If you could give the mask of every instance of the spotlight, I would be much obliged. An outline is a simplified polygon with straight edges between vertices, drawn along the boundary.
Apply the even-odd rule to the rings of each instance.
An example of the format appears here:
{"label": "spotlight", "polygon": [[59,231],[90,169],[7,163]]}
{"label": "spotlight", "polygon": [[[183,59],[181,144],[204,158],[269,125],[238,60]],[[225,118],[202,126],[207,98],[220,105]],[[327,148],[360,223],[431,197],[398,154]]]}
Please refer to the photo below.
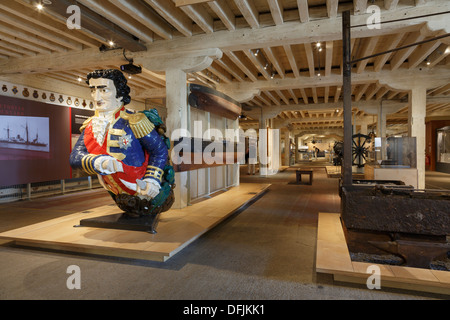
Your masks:
{"label": "spotlight", "polygon": [[112,41],[109,41],[108,43],[110,47],[114,47],[115,45],[116,44]]}
{"label": "spotlight", "polygon": [[247,117],[243,114],[245,113],[241,113],[239,116],[239,119],[246,119]]}
{"label": "spotlight", "polygon": [[39,2],[36,6],[36,8],[39,10],[41,10],[45,7],[40,3]]}
{"label": "spotlight", "polygon": [[77,80],[78,82],[82,82],[82,78],[80,77],[78,77]]}
{"label": "spotlight", "polygon": [[321,47],[321,43],[319,42],[317,42],[316,45],[317,48],[320,48]]}

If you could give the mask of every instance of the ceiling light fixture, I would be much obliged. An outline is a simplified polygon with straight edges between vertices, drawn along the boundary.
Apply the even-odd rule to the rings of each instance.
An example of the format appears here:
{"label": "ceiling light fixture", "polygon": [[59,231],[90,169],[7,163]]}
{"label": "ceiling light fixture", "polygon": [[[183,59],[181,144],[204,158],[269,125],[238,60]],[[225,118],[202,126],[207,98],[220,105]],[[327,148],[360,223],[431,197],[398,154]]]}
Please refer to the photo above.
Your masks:
{"label": "ceiling light fixture", "polygon": [[40,3],[39,2],[36,6],[36,8],[39,10],[41,10],[45,7]]}
{"label": "ceiling light fixture", "polygon": [[259,52],[259,49],[258,49],[254,52],[254,56],[258,56]]}

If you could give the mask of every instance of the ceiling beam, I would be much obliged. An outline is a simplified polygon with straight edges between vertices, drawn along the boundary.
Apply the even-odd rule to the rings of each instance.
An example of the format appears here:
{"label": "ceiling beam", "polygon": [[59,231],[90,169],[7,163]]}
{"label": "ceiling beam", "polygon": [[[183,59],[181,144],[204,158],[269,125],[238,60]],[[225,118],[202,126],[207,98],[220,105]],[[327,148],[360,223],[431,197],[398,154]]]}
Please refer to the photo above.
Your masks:
{"label": "ceiling beam", "polygon": [[[310,43],[320,40],[341,40],[341,19],[324,19],[304,23],[292,22],[286,22],[278,26],[253,29],[242,29],[231,31],[226,30],[214,32],[213,34],[202,34],[190,37],[155,42],[147,45],[147,51],[149,55],[167,55],[180,52],[214,47],[219,48],[225,48],[228,52],[232,48],[240,50],[298,43]],[[419,30],[423,25],[416,25],[424,19],[413,19],[385,25],[379,30],[375,29],[369,30],[365,27],[352,28],[352,38],[374,36],[383,34],[396,33],[407,30]],[[450,11],[450,1],[432,1],[429,5],[397,10],[393,12],[388,11],[382,15],[383,20],[398,18],[404,15],[412,16],[446,11]],[[25,70],[23,65],[14,65],[15,71],[22,72],[28,72],[38,67],[45,70],[50,69],[53,64],[53,55],[42,55],[40,60],[33,60],[34,66],[25,62],[29,70]],[[68,62],[72,66],[78,61],[78,65],[74,68],[83,66],[84,51],[79,53],[80,57]],[[353,16],[353,24],[364,23],[367,15]],[[150,4],[166,5],[172,1],[145,0]],[[4,64],[5,71],[0,69],[0,73],[12,73],[12,68]],[[97,52],[97,60],[106,62],[104,54]],[[448,22],[442,21],[442,25],[436,27],[448,26]],[[14,58],[10,63],[15,64]],[[132,53],[129,58],[134,58]],[[173,8],[181,11],[178,7]],[[83,18],[84,23],[88,22]]]}
{"label": "ceiling beam", "polygon": [[234,14],[227,4],[226,0],[215,0],[217,1],[208,2],[209,7],[215,12],[227,28],[229,30],[235,30],[236,28],[236,19]]}
{"label": "ceiling beam", "polygon": [[283,5],[281,1],[275,0],[268,0],[269,7],[274,21],[276,25],[280,25],[284,23],[283,16]]}
{"label": "ceiling beam", "polygon": [[74,0],[60,0],[58,1],[53,1],[51,5],[46,6],[46,9],[58,15],[65,17],[67,16],[67,8],[72,5],[76,5],[80,7],[82,14],[82,22],[81,27],[95,34],[98,34],[107,39],[114,39],[115,44],[118,46],[133,52],[142,51],[146,50],[145,45],[139,42],[137,38],[113,23],[99,14],[86,7]]}
{"label": "ceiling beam", "polygon": [[[271,47],[289,44],[310,43],[321,41],[342,40],[341,19],[330,19],[326,18],[302,23],[295,21],[286,21],[281,25],[262,28],[249,28],[237,29],[232,31],[228,30],[217,31],[212,34],[200,34],[187,38],[179,38],[147,45],[147,50],[154,52],[168,52],[216,47],[228,51],[233,51],[247,49],[254,49],[271,46]],[[417,30],[421,27],[420,23],[429,23],[434,30],[449,28],[447,20],[432,21],[428,18],[414,19],[385,24],[382,29],[367,29],[366,22],[368,14],[352,16],[352,25],[363,25],[352,29],[352,38],[358,38],[384,35]],[[393,12],[389,11],[382,12],[381,21],[398,19],[406,16],[418,16],[426,14],[440,13],[444,11],[450,11],[450,1],[436,0],[425,6],[417,7],[410,7],[399,9]],[[170,3],[171,1],[144,0],[149,3]]]}
{"label": "ceiling beam", "polygon": [[197,4],[210,2],[214,0],[174,0],[177,7],[181,7],[184,6]]}
{"label": "ceiling beam", "polygon": [[143,0],[148,4],[162,17],[167,21],[182,34],[187,37],[192,36],[192,20],[187,17],[180,8],[176,7],[173,1],[163,0]]}
{"label": "ceiling beam", "polygon": [[234,0],[235,3],[238,8],[251,28],[254,29],[259,28],[260,24],[259,23],[259,13],[256,8],[253,2],[254,1],[244,0]]}
{"label": "ceiling beam", "polygon": [[[360,84],[364,84],[368,82],[380,82],[380,84],[394,86],[398,81],[406,84],[413,79],[418,82],[421,82],[430,88],[438,86],[436,82],[448,83],[448,75],[450,71],[450,65],[444,65],[439,68],[426,68],[387,70],[382,70],[376,73],[372,67],[366,67],[365,72],[358,74],[352,73],[352,84],[356,85]],[[258,80],[253,82],[237,83],[233,83],[221,85],[218,90],[231,95],[234,91],[245,90],[271,90],[278,89],[280,90],[332,86],[342,86],[342,76],[337,74],[332,74],[329,76],[313,77],[313,78],[305,76],[298,78],[270,79],[272,80]]]}
{"label": "ceiling beam", "polygon": [[160,36],[164,39],[172,39],[172,27],[150,8],[140,1],[136,0],[108,0],[112,3],[126,13],[132,16],[143,25],[145,26]]}
{"label": "ceiling beam", "polygon": [[212,17],[206,10],[206,9],[200,6],[186,5],[180,7],[182,11],[198,25],[205,33],[210,34],[214,32],[214,22]]}
{"label": "ceiling beam", "polygon": [[307,0],[297,0],[297,4],[299,13],[300,20],[303,24],[304,23],[309,21],[309,8]]}

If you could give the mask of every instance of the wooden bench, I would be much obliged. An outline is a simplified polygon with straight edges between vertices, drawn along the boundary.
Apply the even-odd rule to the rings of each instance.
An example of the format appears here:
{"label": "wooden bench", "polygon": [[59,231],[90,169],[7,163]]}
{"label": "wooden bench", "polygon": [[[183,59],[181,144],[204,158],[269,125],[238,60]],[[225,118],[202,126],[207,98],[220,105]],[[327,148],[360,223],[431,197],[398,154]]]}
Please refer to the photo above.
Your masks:
{"label": "wooden bench", "polygon": [[296,183],[299,184],[303,181],[302,180],[301,178],[302,174],[310,175],[309,176],[309,182],[306,184],[312,185],[313,177],[313,171],[311,170],[296,170]]}

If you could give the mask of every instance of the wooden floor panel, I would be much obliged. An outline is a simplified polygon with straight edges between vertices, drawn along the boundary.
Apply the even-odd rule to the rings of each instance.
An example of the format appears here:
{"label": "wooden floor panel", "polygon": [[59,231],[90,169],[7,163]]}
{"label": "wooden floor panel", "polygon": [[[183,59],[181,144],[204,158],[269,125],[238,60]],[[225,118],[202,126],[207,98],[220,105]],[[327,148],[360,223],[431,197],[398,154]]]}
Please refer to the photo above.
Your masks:
{"label": "wooden floor panel", "polygon": [[86,227],[74,227],[80,220],[121,212],[115,205],[106,205],[84,212],[79,212],[5,232],[0,233],[0,240],[14,241],[16,244],[36,247],[123,257],[161,261],[165,261],[203,234],[218,224],[236,211],[264,193],[270,184],[261,184],[247,183],[232,188],[228,191],[212,198],[182,209],[173,209],[161,214],[157,228],[157,234],[151,234],[146,232]]}
{"label": "wooden floor panel", "polygon": [[381,286],[420,291],[424,291],[443,294],[450,294],[450,272],[444,271],[378,264],[351,261],[340,219],[340,214],[336,213],[319,213],[318,230],[316,257],[316,272],[323,273],[332,274],[336,281],[359,283],[364,284],[372,273],[368,273],[368,266],[375,265],[380,268],[381,276]]}

